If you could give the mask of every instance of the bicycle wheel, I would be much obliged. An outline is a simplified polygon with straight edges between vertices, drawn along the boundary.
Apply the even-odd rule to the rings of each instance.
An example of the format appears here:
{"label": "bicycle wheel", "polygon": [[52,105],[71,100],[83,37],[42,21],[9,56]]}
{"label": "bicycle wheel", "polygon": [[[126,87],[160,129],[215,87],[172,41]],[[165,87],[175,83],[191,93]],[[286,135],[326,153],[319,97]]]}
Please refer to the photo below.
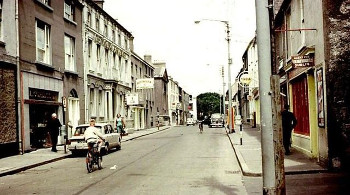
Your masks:
{"label": "bicycle wheel", "polygon": [[88,173],[91,173],[93,171],[93,167],[92,158],[90,152],[88,152],[86,158],[86,166]]}

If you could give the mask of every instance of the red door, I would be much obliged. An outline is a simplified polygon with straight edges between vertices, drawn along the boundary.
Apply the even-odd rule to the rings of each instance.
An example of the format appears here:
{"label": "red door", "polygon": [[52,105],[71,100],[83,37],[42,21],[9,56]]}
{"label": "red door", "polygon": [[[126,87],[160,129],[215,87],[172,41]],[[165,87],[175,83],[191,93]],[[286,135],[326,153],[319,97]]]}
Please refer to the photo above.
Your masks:
{"label": "red door", "polygon": [[293,113],[294,113],[297,120],[297,125],[294,130],[294,133],[310,136],[309,120],[309,116],[308,93],[307,80],[306,75],[304,75],[299,78],[298,78],[292,83],[293,103]]}

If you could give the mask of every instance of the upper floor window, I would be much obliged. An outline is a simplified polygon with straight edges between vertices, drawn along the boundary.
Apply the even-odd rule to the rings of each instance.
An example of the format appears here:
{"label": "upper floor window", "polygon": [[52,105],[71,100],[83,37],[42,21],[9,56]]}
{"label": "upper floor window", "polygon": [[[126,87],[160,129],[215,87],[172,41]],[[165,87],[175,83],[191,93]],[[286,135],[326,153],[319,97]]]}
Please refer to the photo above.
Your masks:
{"label": "upper floor window", "polygon": [[121,46],[121,36],[122,35],[118,34],[118,45]]}
{"label": "upper floor window", "polygon": [[107,21],[105,21],[104,30],[104,36],[108,37],[108,28]]}
{"label": "upper floor window", "polygon": [[115,42],[115,30],[113,28],[112,33],[112,41]]}
{"label": "upper floor window", "polygon": [[124,38],[124,48],[127,49],[128,49],[128,41],[126,35]]}
{"label": "upper floor window", "polygon": [[50,26],[41,21],[37,20],[36,23],[36,60],[39,62],[41,62],[49,64],[51,63],[51,56],[50,51],[51,53],[50,47],[51,49],[50,42]]}
{"label": "upper floor window", "polygon": [[101,46],[99,45],[97,45],[96,49],[97,47],[97,54],[96,52],[97,60],[97,64],[99,68],[101,64]]}
{"label": "upper floor window", "polygon": [[50,6],[50,0],[39,0],[40,2],[46,5]]}
{"label": "upper floor window", "polygon": [[66,19],[70,19],[68,20],[74,21],[74,7],[71,1],[67,0],[65,0],[64,7],[64,16]]}
{"label": "upper floor window", "polygon": [[91,68],[92,60],[92,41],[90,38],[88,41],[88,49],[87,47],[88,51],[88,64],[89,68]]}
{"label": "upper floor window", "polygon": [[109,57],[108,53],[109,53],[108,49],[105,49],[105,67],[109,67]]}
{"label": "upper floor window", "polygon": [[99,15],[96,15],[95,27],[96,31],[100,32],[99,31],[100,24]]}
{"label": "upper floor window", "polygon": [[87,23],[91,28],[91,21],[92,23],[91,18],[91,14],[90,10],[87,14]]}
{"label": "upper floor window", "polygon": [[65,40],[64,38],[65,46],[65,69],[68,70],[72,71],[76,71],[75,64],[75,39],[72,37],[65,35]]}

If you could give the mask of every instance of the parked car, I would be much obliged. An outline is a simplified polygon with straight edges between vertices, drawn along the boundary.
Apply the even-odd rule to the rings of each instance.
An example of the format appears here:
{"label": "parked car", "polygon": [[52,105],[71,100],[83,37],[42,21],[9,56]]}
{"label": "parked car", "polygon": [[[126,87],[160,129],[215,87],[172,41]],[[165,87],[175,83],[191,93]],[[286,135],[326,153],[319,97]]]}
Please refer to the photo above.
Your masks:
{"label": "parked car", "polygon": [[192,125],[194,126],[195,124],[195,122],[193,118],[187,118],[186,124],[187,126]]}
{"label": "parked car", "polygon": [[215,113],[213,114],[212,114],[210,118],[210,122],[209,126],[210,128],[213,127],[224,127],[224,121],[223,116],[219,113]]}
{"label": "parked car", "polygon": [[[107,123],[97,123],[96,122],[95,127],[99,129],[106,141],[102,143],[102,150],[107,154],[110,149],[115,148],[118,150],[122,149],[121,148],[121,137],[119,133],[117,133],[117,131],[113,129],[112,125],[111,125]],[[72,153],[73,155],[78,153],[79,152],[83,151],[87,151],[88,147],[86,141],[85,143],[84,134],[85,130],[89,127],[89,124],[84,124],[76,127],[75,131],[73,135],[69,140],[70,144],[69,143],[68,148]]]}

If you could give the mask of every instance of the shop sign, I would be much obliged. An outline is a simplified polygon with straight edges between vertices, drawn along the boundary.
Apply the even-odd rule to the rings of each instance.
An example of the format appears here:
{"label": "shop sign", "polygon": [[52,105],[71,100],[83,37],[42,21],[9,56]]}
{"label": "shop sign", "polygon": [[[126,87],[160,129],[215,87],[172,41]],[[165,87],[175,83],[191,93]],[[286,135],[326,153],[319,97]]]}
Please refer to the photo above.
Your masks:
{"label": "shop sign", "polygon": [[62,98],[62,102],[63,108],[66,108],[67,106],[67,99],[64,95]]}
{"label": "shop sign", "polygon": [[238,81],[239,85],[242,85],[240,86],[245,87],[249,85],[252,80],[252,78],[248,71],[243,71],[245,72],[241,72],[238,77]]}
{"label": "shop sign", "polygon": [[292,56],[292,62],[295,66],[296,67],[306,67],[313,66],[314,64],[314,57],[309,55],[305,55],[301,56]]}
{"label": "shop sign", "polygon": [[58,99],[58,92],[54,91],[44,90],[43,89],[29,88],[29,99],[41,100],[48,101],[57,101]]}
{"label": "shop sign", "polygon": [[136,82],[136,89],[150,89],[154,88],[154,79],[152,78],[148,78],[144,79],[137,79]]}
{"label": "shop sign", "polygon": [[138,105],[139,103],[138,94],[127,94],[126,97],[126,101],[128,106],[133,105]]}

